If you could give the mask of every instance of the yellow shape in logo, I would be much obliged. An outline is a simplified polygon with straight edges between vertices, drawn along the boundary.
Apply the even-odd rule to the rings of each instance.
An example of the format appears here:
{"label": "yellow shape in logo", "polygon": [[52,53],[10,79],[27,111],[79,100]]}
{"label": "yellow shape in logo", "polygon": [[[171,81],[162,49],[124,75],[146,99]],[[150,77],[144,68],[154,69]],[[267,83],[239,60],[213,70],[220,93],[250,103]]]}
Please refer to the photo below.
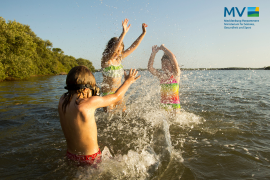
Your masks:
{"label": "yellow shape in logo", "polygon": [[259,7],[257,7],[256,6],[255,11],[259,11]]}

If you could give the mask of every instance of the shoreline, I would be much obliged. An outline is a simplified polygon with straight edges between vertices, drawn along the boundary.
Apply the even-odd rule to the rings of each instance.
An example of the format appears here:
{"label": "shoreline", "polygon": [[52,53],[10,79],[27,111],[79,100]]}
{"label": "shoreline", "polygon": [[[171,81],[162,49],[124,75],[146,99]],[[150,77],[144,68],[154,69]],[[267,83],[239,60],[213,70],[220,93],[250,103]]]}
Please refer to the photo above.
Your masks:
{"label": "shoreline", "polygon": [[[181,71],[199,71],[216,70],[270,70],[270,66],[263,68],[243,68],[237,67],[221,68],[180,68]],[[33,75],[26,79],[20,79],[9,77],[3,80],[0,80],[0,82],[11,81],[26,81],[30,78],[32,77],[45,76],[54,76],[63,75],[67,75],[67,73],[63,72],[62,72],[58,74],[39,75]],[[139,68],[136,70],[141,71],[148,71],[148,69],[146,68]],[[101,69],[96,69],[95,72],[101,72]],[[130,69],[125,69],[123,70],[127,71]],[[162,69],[158,69],[156,70],[160,70]]]}
{"label": "shoreline", "polygon": [[58,74],[52,74],[38,75],[31,75],[29,78],[23,79],[11,77],[7,77],[6,79],[0,80],[0,82],[11,81],[26,81],[30,78],[34,77],[49,76],[55,76],[62,75],[66,75],[69,73],[62,72]]}
{"label": "shoreline", "polygon": [[[270,70],[270,68],[266,67],[267,68],[248,68],[234,67],[230,67],[228,68],[181,68],[179,69],[183,71],[198,70]],[[148,69],[146,68],[139,68],[136,70],[141,71],[148,71]],[[101,72],[101,69],[96,69],[95,73],[96,72]],[[124,69],[125,71],[130,69]],[[162,69],[158,69],[156,70],[160,70]]]}

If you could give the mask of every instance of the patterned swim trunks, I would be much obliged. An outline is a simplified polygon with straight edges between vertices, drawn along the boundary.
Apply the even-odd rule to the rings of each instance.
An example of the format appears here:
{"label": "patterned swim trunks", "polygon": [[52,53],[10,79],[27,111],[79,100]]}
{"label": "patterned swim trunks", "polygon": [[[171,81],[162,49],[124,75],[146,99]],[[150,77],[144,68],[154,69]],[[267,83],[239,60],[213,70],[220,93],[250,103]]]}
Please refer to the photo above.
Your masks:
{"label": "patterned swim trunks", "polygon": [[98,163],[101,163],[101,159],[102,155],[100,149],[99,150],[97,153],[90,155],[79,155],[73,154],[68,151],[67,150],[66,157],[69,159],[78,163],[78,165],[94,165],[92,166],[96,167]]}

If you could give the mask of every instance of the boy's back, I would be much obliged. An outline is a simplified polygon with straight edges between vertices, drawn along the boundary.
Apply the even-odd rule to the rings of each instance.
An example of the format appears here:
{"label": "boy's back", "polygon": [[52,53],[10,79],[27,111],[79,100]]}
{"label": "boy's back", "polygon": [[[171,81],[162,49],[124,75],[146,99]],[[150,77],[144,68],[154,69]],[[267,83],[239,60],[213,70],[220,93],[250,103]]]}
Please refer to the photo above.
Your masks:
{"label": "boy's back", "polygon": [[99,149],[97,141],[97,128],[94,116],[95,110],[94,108],[91,108],[91,97],[87,99],[79,99],[79,104],[75,103],[77,96],[73,96],[70,103],[66,108],[66,112],[64,114],[62,110],[63,98],[62,96],[60,100],[58,108],[60,119],[61,124],[67,143],[67,150],[71,153],[76,154],[87,155],[96,153]]}

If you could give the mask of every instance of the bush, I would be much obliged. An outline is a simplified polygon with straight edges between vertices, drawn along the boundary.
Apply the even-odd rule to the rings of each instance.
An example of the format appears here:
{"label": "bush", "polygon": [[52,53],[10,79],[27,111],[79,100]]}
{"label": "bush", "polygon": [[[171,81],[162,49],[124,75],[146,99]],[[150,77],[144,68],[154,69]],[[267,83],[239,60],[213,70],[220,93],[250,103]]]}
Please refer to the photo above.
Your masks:
{"label": "bush", "polygon": [[15,21],[9,21],[7,24],[4,18],[0,17],[0,80],[9,79],[24,79],[29,77],[32,75],[44,75],[64,73],[68,73],[70,69],[76,66],[80,65],[84,65],[88,67],[91,71],[95,71],[95,69],[90,61],[82,58],[77,59],[71,56],[64,55],[64,52],[59,48],[52,48],[52,44],[49,40],[45,40],[45,41],[38,37],[36,35],[30,28],[30,26],[21,24]]}

